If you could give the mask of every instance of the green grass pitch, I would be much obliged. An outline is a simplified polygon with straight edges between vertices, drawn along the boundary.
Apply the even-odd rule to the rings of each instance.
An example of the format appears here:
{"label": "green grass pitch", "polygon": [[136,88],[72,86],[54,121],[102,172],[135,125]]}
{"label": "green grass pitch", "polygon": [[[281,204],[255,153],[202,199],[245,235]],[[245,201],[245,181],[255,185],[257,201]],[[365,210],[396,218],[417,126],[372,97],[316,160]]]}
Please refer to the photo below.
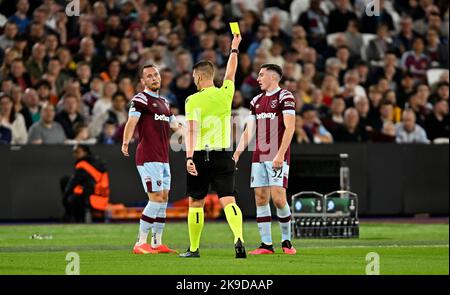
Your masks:
{"label": "green grass pitch", "polygon": [[[360,239],[310,240],[293,240],[299,254],[292,256],[281,254],[279,225],[274,222],[272,228],[276,249],[276,255],[250,256],[246,259],[235,259],[231,231],[225,222],[206,222],[201,242],[201,259],[182,259],[173,254],[145,255],[134,255],[130,252],[137,236],[138,224],[49,225],[0,225],[0,274],[65,274],[67,252],[76,252],[80,256],[80,274],[257,274],[352,274],[361,275],[365,274],[367,253],[375,252],[380,255],[380,274],[449,274],[449,228],[447,224],[377,224],[361,223],[361,235]],[[188,247],[187,223],[183,222],[168,222],[163,239],[170,247],[183,251]],[[245,222],[244,229],[247,250],[251,250],[258,246],[259,237],[256,224],[252,222]],[[51,234],[54,239],[48,240],[29,239],[32,234]]]}

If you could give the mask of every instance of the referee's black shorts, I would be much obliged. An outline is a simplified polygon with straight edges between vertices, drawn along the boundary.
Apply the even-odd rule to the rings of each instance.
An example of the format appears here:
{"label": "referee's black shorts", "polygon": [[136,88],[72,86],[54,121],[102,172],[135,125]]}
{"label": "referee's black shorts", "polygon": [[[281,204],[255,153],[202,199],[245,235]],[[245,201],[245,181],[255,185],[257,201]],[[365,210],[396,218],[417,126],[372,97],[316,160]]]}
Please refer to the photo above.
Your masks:
{"label": "referee's black shorts", "polygon": [[188,196],[198,200],[204,199],[208,193],[210,184],[214,191],[218,194],[219,198],[236,195],[235,186],[235,173],[236,169],[235,162],[232,157],[232,152],[228,151],[219,151],[211,150],[207,156],[207,151],[195,151],[193,158],[198,174],[197,176],[193,176],[187,173],[187,194]]}

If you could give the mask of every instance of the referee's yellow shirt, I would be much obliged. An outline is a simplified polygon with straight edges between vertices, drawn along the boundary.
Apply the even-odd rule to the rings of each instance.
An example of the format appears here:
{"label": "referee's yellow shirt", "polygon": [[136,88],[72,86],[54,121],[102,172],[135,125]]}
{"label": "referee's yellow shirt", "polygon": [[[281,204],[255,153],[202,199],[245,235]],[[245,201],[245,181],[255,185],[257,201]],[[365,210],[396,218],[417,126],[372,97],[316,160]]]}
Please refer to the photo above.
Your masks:
{"label": "referee's yellow shirt", "polygon": [[225,80],[221,88],[213,87],[205,88],[187,98],[185,107],[186,113],[186,119],[196,121],[198,125],[198,133],[195,150],[205,150],[207,146],[210,149],[230,148],[231,126],[231,107],[235,89],[233,81],[229,80]]}

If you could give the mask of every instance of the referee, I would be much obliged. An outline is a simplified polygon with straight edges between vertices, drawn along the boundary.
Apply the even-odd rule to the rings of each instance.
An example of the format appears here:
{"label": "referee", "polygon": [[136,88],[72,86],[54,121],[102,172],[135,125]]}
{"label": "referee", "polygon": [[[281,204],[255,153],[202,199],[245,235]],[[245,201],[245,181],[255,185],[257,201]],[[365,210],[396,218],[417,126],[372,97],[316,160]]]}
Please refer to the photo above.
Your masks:
{"label": "referee", "polygon": [[234,77],[236,72],[238,60],[238,46],[242,39],[240,35],[234,35],[231,46],[230,54],[222,87],[217,89],[214,84],[214,65],[209,61],[199,61],[193,68],[193,76],[198,92],[186,98],[186,118],[188,124],[186,138],[187,195],[189,196],[189,205],[188,222],[190,242],[190,246],[187,252],[180,254],[181,258],[200,257],[199,249],[200,239],[204,222],[204,199],[208,192],[210,184],[218,194],[229,225],[234,235],[236,258],[246,258],[246,253],[243,244],[242,213],[235,200],[235,165],[230,148],[231,107],[235,89],[234,84]]}

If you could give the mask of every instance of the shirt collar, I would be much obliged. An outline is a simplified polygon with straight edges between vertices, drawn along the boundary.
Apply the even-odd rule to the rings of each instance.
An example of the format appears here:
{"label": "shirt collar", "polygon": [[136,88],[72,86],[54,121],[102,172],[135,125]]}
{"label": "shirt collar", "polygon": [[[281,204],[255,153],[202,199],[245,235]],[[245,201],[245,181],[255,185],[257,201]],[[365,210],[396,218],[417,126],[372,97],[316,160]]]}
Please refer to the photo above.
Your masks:
{"label": "shirt collar", "polygon": [[159,95],[149,91],[146,89],[144,89],[144,92],[149,95],[155,98],[158,98],[159,96]]}
{"label": "shirt collar", "polygon": [[277,87],[277,89],[271,92],[266,92],[266,96],[271,96],[275,94],[276,93],[282,89],[279,87]]}

